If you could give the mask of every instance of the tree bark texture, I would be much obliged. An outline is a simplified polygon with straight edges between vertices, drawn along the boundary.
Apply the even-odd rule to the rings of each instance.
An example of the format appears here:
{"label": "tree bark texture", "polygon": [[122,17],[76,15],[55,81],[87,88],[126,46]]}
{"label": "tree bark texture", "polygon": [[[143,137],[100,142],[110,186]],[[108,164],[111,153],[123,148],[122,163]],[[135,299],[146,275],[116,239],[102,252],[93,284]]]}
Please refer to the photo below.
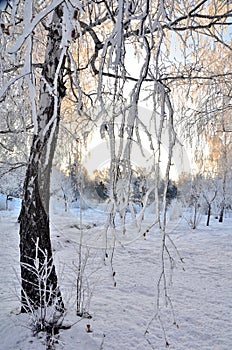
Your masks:
{"label": "tree bark texture", "polygon": [[209,202],[208,206],[207,217],[207,221],[206,226],[209,226],[211,213],[211,205]]}
{"label": "tree bark texture", "polygon": [[42,72],[42,77],[40,83],[40,92],[38,105],[37,122],[37,130],[34,135],[32,142],[30,154],[24,185],[24,196],[21,211],[19,218],[20,224],[20,252],[21,274],[21,294],[22,312],[27,312],[42,306],[56,303],[57,306],[63,307],[63,303],[57,280],[57,276],[53,262],[52,249],[50,237],[49,214],[50,179],[52,164],[58,133],[61,101],[65,94],[65,89],[63,81],[63,77],[65,61],[65,57],[62,53],[61,43],[62,37],[62,17],[63,13],[61,5],[55,9],[48,35],[44,65]]}

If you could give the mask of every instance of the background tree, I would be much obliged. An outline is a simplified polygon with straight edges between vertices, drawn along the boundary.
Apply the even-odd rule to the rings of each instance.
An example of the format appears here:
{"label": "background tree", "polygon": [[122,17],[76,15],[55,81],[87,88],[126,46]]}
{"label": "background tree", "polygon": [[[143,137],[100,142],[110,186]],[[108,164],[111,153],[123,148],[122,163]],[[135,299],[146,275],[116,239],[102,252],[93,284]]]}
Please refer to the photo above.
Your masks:
{"label": "background tree", "polygon": [[[192,229],[196,229],[201,215],[201,211],[203,194],[203,178],[202,174],[198,174],[194,176],[192,176],[188,174],[187,176],[183,176],[179,181],[178,183],[179,195],[183,204],[183,208],[187,208],[187,219]],[[190,210],[190,212],[188,212],[188,207]]]}
{"label": "background tree", "polygon": [[209,226],[211,214],[212,214],[212,208],[218,193],[218,183],[217,179],[209,176],[205,176],[203,177],[202,186],[202,193],[206,203],[206,211],[207,217],[206,226]]}
{"label": "background tree", "polygon": [[[210,46],[210,50],[200,46],[196,45],[195,66],[195,77],[191,82],[189,88],[181,86],[180,89],[181,93],[186,92],[186,101],[178,99],[179,107],[179,121],[181,129],[185,128],[185,132],[182,135],[188,139],[195,155],[196,166],[199,172],[206,176],[210,173],[213,181],[220,178],[221,185],[217,192],[217,200],[221,199],[219,220],[222,221],[225,206],[225,199],[228,186],[228,172],[231,167],[231,157],[227,155],[231,153],[231,107],[231,31],[225,29],[220,32],[218,27],[208,28],[208,38],[206,39]],[[212,80],[209,84],[207,78],[210,74]],[[230,24],[228,16],[227,24]],[[215,38],[215,42],[210,41]],[[228,14],[230,16],[231,8]]]}

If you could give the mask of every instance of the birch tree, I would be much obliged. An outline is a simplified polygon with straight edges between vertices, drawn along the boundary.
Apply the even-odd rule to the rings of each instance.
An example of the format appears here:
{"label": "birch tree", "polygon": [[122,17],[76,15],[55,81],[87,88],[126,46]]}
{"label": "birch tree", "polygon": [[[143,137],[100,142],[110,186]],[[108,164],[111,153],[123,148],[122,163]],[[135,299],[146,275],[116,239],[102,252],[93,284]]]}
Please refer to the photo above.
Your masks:
{"label": "birch tree", "polygon": [[[176,133],[174,127],[174,117],[173,100],[176,88],[181,84],[203,80],[212,81],[214,73],[199,65],[199,50],[194,49],[210,42],[213,45],[224,45],[227,50],[228,44],[223,33],[223,28],[228,26],[231,16],[231,5],[226,1],[196,1],[184,0],[180,1],[122,0],[113,1],[85,0],[58,0],[46,1],[18,0],[6,3],[1,9],[1,83],[0,98],[4,101],[10,89],[18,85],[24,86],[27,90],[31,105],[30,113],[34,131],[24,183],[24,194],[20,216],[20,252],[22,287],[22,311],[28,311],[28,300],[36,307],[39,303],[41,288],[37,277],[33,273],[34,265],[39,266],[39,271],[43,269],[45,256],[49,266],[49,274],[46,286],[41,286],[46,300],[55,303],[62,308],[63,304],[53,260],[49,230],[49,192],[51,168],[64,104],[69,100],[80,119],[84,116],[95,123],[100,114],[103,118],[101,129],[102,135],[109,138],[111,153],[110,178],[110,212],[106,227],[107,232],[115,227],[114,219],[118,210],[125,228],[125,209],[128,204],[132,174],[131,153],[134,142],[141,145],[141,130],[145,131],[153,158],[153,170],[156,175],[155,185],[157,205],[154,222],[158,221],[163,235],[162,268],[161,280],[167,297],[167,290],[165,271],[165,255],[169,256],[165,227],[167,203],[166,198],[173,151],[176,140]],[[163,203],[159,206],[158,195],[158,187],[161,176],[160,161],[162,156],[161,145],[164,140],[164,133],[168,157],[165,167]],[[151,129],[144,125],[139,116],[138,107],[142,99],[147,100],[153,113],[150,119]],[[131,54],[139,57],[135,70],[129,70],[128,59]],[[117,190],[123,184],[123,198],[119,198]],[[227,74],[223,72],[216,75],[222,78]],[[175,53],[175,44],[179,52]],[[119,143],[114,142],[119,137]]]}

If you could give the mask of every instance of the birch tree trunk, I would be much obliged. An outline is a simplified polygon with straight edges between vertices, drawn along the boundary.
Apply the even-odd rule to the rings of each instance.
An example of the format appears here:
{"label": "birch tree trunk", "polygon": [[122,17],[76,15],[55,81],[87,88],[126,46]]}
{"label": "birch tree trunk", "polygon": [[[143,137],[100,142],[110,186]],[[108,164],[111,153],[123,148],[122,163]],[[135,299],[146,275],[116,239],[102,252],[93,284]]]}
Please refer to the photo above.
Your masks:
{"label": "birch tree trunk", "polygon": [[37,123],[31,147],[29,161],[24,184],[24,196],[20,215],[19,219],[20,223],[20,253],[22,288],[21,292],[22,312],[26,312],[45,304],[50,305],[55,303],[59,307],[63,308],[63,301],[59,290],[55,268],[53,262],[49,223],[50,176],[52,164],[58,133],[61,102],[65,92],[63,77],[65,58],[65,53],[61,46],[62,34],[62,7],[60,6],[55,9],[49,30],[47,42],[45,59],[40,82],[40,92],[38,106]]}

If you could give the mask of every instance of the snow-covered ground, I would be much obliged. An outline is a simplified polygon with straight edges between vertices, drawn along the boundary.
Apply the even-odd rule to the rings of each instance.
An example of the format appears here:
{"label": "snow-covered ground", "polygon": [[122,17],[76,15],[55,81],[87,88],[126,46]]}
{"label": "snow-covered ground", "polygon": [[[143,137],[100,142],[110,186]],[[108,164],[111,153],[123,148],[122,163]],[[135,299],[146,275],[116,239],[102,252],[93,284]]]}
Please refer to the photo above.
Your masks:
{"label": "snow-covered ground", "polygon": [[[83,211],[82,259],[86,264],[83,283],[85,290],[85,308],[91,315],[92,319],[80,318],[75,315],[75,284],[76,280],[80,237],[80,223],[75,211],[66,212],[54,209],[51,221],[52,240],[59,279],[67,310],[65,323],[73,326],[69,329],[60,331],[58,342],[54,348],[58,350],[136,350],[166,349],[165,340],[169,342],[169,349],[184,350],[232,350],[232,219],[227,217],[221,225],[213,217],[209,228],[205,226],[204,216],[197,230],[191,230],[185,219],[177,219],[169,222],[168,230],[184,261],[180,262],[173,246],[169,243],[169,249],[175,260],[175,267],[172,274],[172,283],[167,290],[172,302],[174,317],[170,304],[166,308],[161,287],[160,310],[157,318],[157,285],[161,270],[161,245],[162,239],[156,228],[150,229],[145,238],[143,234],[152,221],[152,214],[147,215],[140,234],[128,224],[128,231],[125,236],[118,231],[106,237],[101,221],[105,214],[93,208]],[[18,245],[19,241],[17,217],[19,208],[19,202],[8,211],[0,210],[0,294],[1,298],[0,319],[0,350],[39,350],[46,349],[43,335],[32,336],[29,316],[19,314],[19,282]],[[171,277],[167,260],[167,278]],[[113,260],[111,261],[112,246],[115,246]],[[86,327],[89,323],[92,332],[87,333]]]}

